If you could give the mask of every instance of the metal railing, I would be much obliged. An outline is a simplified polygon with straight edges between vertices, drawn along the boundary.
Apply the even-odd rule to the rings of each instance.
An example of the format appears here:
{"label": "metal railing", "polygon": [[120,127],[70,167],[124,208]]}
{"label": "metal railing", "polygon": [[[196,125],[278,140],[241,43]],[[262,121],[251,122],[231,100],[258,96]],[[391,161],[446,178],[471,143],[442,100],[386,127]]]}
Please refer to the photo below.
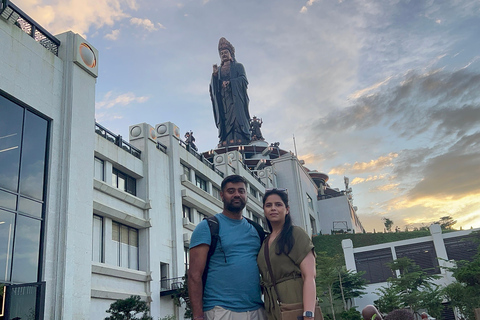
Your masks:
{"label": "metal railing", "polygon": [[183,288],[184,284],[184,277],[175,277],[177,278],[163,279],[161,281],[160,290],[160,294],[163,295],[171,294],[174,291]]}
{"label": "metal railing", "polygon": [[184,148],[190,153],[193,155],[204,164],[223,178],[224,177],[224,173],[215,168],[214,164],[207,160],[203,155],[204,154],[200,154],[183,141],[181,140],[179,140],[179,144]]}
{"label": "metal railing", "polygon": [[61,43],[61,42],[42,27],[25,13],[15,5],[8,0],[0,0],[0,15],[6,20],[11,22],[33,38],[36,41],[48,50],[57,56],[58,56],[58,49]]}
{"label": "metal railing", "polygon": [[95,132],[109,141],[113,143],[124,150],[128,152],[139,159],[141,159],[141,151],[122,139],[121,135],[116,135],[110,131],[99,124],[95,122]]}

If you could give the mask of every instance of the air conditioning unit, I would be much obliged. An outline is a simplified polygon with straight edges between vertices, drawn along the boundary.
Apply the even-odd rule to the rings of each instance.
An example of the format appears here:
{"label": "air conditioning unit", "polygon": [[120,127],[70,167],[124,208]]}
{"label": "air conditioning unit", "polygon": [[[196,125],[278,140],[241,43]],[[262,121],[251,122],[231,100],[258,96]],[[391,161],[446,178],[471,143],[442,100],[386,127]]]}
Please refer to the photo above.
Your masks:
{"label": "air conditioning unit", "polygon": [[189,218],[184,217],[182,221],[183,225],[184,226],[186,226],[191,223],[190,222]]}

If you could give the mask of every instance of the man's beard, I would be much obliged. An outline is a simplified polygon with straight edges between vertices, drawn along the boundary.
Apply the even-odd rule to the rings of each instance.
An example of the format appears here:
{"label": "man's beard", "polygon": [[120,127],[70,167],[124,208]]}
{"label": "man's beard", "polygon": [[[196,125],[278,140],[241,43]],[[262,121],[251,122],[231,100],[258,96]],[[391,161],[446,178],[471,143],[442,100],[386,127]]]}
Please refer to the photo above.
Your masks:
{"label": "man's beard", "polygon": [[[225,202],[224,203],[225,208],[229,211],[233,213],[238,213],[242,211],[245,208],[246,202],[240,198],[241,199],[232,199],[229,203]],[[235,203],[233,202],[237,200],[240,202],[236,203]]]}

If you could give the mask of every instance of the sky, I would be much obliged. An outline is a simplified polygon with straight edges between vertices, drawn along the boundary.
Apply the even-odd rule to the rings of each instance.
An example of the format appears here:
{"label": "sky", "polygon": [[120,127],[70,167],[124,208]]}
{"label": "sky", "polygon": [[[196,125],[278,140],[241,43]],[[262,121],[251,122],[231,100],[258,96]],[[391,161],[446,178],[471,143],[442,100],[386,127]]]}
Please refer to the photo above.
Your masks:
{"label": "sky", "polygon": [[177,125],[182,133],[193,130],[199,152],[216,148],[218,137],[208,90],[213,64],[219,64],[218,41],[223,36],[233,44],[237,61],[244,65],[249,82],[250,114],[263,119],[262,133],[268,143],[279,142],[282,149],[296,152],[307,168],[328,174],[330,187],[344,190],[344,176],[349,178],[359,218],[368,232],[383,231],[385,217],[401,229],[426,226],[446,215],[457,221],[454,229],[480,227],[480,40],[480,2],[476,0],[385,0],[379,1],[357,0],[263,0],[13,0],[13,2],[53,35],[70,30],[83,36],[99,51],[99,74],[96,87],[96,121],[128,140],[128,126],[145,122],[153,126],[169,121]]}

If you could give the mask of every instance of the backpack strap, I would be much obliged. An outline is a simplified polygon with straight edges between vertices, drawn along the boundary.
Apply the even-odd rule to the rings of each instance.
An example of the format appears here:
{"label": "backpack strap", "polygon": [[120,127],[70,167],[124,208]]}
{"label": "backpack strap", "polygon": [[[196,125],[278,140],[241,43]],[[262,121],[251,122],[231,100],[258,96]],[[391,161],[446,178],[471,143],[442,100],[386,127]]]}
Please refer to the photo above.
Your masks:
{"label": "backpack strap", "polygon": [[205,265],[205,268],[202,277],[203,286],[205,289],[205,285],[207,277],[208,271],[208,267],[210,260],[211,257],[215,251],[217,243],[219,239],[219,222],[217,217],[215,216],[211,216],[203,219],[208,221],[207,222],[210,230],[211,238],[211,242],[209,248]]}
{"label": "backpack strap", "polygon": [[259,236],[260,240],[260,246],[262,245],[264,238],[265,240],[266,234],[262,226],[250,219],[246,217],[244,217],[256,230]]}

